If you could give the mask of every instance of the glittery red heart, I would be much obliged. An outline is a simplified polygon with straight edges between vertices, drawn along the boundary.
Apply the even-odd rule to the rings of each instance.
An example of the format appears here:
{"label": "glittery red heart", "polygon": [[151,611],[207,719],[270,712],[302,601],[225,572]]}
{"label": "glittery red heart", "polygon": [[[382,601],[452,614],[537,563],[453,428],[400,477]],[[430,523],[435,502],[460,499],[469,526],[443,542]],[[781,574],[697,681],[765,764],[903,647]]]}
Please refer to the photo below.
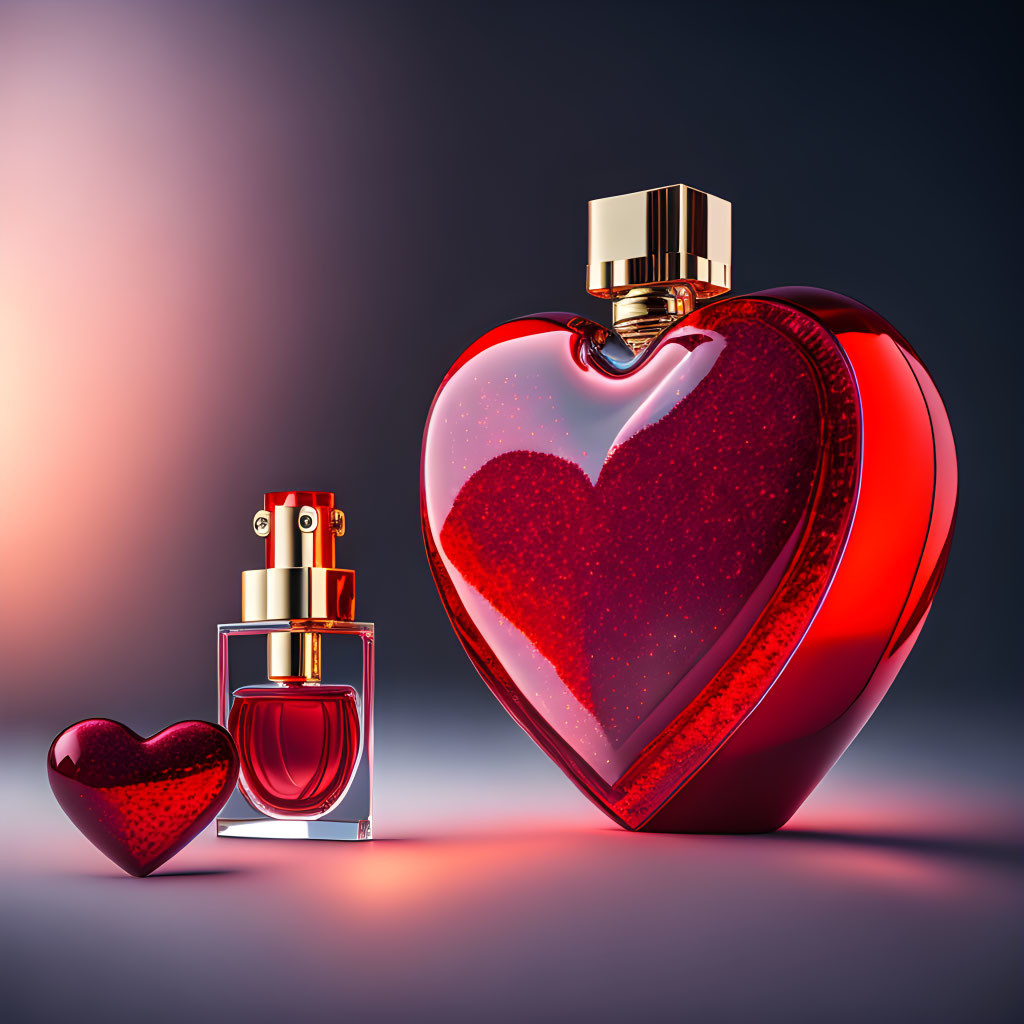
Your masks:
{"label": "glittery red heart", "polygon": [[955,460],[944,410],[923,368],[890,326],[854,301],[812,289],[720,301],[688,315],[635,360],[593,323],[557,314],[513,322],[485,335],[457,363],[438,392],[425,432],[421,499],[424,534],[433,574],[452,621],[485,681],[514,717],[592,799],[628,828],[755,830],[781,824],[848,743],[906,655],[941,576],[955,503]]}
{"label": "glittery red heart", "polygon": [[[782,572],[777,564],[804,515],[815,480],[822,421],[815,381],[799,351],[762,329],[756,344],[743,344],[742,324],[735,324],[732,341],[714,363],[714,386],[698,387],[669,411],[611,450],[593,484],[578,464],[553,454],[519,450],[495,456],[465,483],[445,520],[440,539],[455,567],[503,616],[528,635],[576,699],[593,714],[612,741],[626,739],[671,685],[691,671],[729,630],[741,637],[761,612]],[[755,400],[764,380],[776,382],[771,402]]]}
{"label": "glittery red heart", "polygon": [[238,776],[238,758],[231,736],[221,727],[201,721],[182,721],[145,740],[118,722],[93,718],[69,727],[53,741],[47,758],[50,787],[67,816],[96,847],[125,871],[137,876],[146,876],[181,850],[211,821],[230,795]]}

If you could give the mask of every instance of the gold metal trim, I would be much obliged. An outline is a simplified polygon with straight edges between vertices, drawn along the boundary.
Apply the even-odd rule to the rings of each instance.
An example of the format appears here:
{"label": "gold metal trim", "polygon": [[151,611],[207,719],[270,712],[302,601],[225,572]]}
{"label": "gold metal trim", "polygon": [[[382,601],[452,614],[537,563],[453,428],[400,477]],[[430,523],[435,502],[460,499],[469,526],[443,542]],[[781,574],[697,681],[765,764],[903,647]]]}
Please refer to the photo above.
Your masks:
{"label": "gold metal trim", "polygon": [[617,292],[645,286],[687,285],[698,300],[726,292],[730,286],[731,240],[731,203],[686,185],[676,185],[594,200],[589,203],[589,251],[587,271],[587,291],[601,298],[614,298]]}
{"label": "gold metal trim", "polygon": [[617,293],[613,301],[613,321],[616,331],[635,353],[643,349],[659,334],[677,320],[692,311],[695,306],[695,296],[687,285],[669,288],[634,288],[622,293]]}
{"label": "gold metal trim", "polygon": [[267,635],[267,674],[269,680],[286,683],[299,684],[319,683],[321,679],[321,641],[319,633],[309,632],[292,633],[284,632],[274,632]]}
{"label": "gold metal trim", "polygon": [[306,567],[246,570],[242,572],[242,622],[288,619],[327,619],[354,620],[355,584],[355,572],[348,569]]}

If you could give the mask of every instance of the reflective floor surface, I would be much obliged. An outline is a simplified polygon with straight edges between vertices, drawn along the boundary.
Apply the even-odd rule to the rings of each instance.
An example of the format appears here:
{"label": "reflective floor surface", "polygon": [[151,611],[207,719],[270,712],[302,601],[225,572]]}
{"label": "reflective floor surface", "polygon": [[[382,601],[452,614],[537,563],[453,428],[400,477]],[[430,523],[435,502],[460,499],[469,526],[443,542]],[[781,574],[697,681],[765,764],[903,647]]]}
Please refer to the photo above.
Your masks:
{"label": "reflective floor surface", "polygon": [[124,876],[72,829],[45,787],[45,737],[8,736],[1,755],[6,825],[3,847],[3,1001],[12,1021],[95,1019],[118,1021],[363,1019],[388,1021],[433,1020],[997,1021],[1019,1019],[1024,1005],[1019,969],[1024,943],[1024,832],[1019,793],[1024,770],[1008,721],[1001,736],[950,721],[903,723],[880,714],[782,833],[747,837],[634,835],[612,828],[496,709],[494,715],[471,719],[380,716],[375,841],[361,844],[217,839],[209,832],[148,880]]}

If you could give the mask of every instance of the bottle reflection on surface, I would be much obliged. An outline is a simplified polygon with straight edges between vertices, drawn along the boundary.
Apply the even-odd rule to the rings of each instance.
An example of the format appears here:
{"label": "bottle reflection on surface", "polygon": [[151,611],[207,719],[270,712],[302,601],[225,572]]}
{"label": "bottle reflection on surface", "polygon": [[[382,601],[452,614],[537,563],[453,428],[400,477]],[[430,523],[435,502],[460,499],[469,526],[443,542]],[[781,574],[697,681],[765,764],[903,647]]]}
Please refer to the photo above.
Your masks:
{"label": "bottle reflection on surface", "polygon": [[228,727],[237,745],[240,759],[240,788],[251,804],[259,811],[276,818],[310,818],[324,814],[341,801],[352,779],[361,754],[361,726],[358,694],[352,687],[343,685],[267,686],[244,687],[234,693]]}

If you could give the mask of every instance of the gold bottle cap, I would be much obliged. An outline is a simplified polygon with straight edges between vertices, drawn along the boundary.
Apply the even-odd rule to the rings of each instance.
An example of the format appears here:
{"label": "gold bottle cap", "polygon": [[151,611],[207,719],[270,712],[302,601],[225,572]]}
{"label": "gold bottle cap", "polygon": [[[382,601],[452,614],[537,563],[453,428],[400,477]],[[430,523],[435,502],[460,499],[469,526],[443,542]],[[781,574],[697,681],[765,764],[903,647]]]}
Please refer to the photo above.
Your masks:
{"label": "gold bottle cap", "polygon": [[730,290],[731,203],[681,184],[594,200],[589,203],[589,252],[587,272],[587,291],[605,299],[632,288],[688,286],[697,298],[707,298]]}

